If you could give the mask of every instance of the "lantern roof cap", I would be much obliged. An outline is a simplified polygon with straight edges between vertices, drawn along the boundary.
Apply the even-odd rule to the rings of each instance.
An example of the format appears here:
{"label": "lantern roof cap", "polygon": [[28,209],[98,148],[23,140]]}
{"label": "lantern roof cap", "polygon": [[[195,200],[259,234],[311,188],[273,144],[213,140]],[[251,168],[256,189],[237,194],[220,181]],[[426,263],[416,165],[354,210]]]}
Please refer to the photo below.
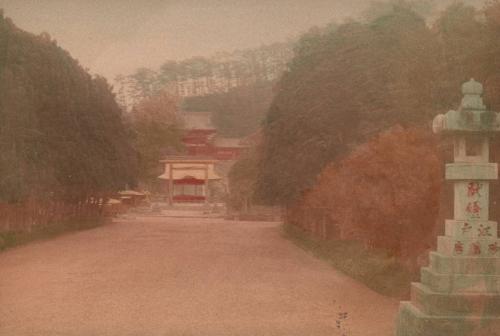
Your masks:
{"label": "lantern roof cap", "polygon": [[465,95],[482,95],[483,93],[483,85],[472,78],[467,82],[465,82],[462,86],[462,93]]}
{"label": "lantern roof cap", "polygon": [[462,90],[463,96],[460,107],[460,110],[468,110],[485,111],[486,107],[483,102],[482,96],[483,92],[483,85],[473,79],[470,80],[462,85]]}
{"label": "lantern roof cap", "polygon": [[463,98],[457,111],[453,110],[449,111],[445,114],[441,114],[435,117],[433,121],[433,130],[437,133],[461,133],[465,132],[484,133],[500,132],[500,114],[492,111],[487,110],[482,98],[483,90],[483,85],[473,79],[462,85]]}

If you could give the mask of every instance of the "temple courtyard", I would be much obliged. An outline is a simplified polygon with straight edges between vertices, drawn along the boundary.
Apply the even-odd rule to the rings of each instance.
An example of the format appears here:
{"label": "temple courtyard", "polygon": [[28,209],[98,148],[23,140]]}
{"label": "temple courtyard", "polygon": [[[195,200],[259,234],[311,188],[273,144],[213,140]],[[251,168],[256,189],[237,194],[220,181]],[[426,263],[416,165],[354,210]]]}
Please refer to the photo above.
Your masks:
{"label": "temple courtyard", "polygon": [[305,252],[283,237],[280,223],[268,222],[239,222],[213,218],[192,218],[138,215],[126,217],[95,229],[73,233],[11,249],[0,253],[0,335],[66,335],[135,335],[201,335],[205,336],[240,335],[382,336],[393,334],[399,302],[382,296],[335,270],[328,264]]}

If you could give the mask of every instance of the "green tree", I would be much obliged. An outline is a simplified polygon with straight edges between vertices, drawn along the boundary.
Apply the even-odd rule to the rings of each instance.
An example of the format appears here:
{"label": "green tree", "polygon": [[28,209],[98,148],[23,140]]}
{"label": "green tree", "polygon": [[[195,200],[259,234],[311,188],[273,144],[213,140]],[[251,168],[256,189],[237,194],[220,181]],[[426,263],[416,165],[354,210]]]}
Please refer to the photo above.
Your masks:
{"label": "green tree", "polygon": [[229,181],[229,193],[228,202],[230,207],[236,210],[247,212],[251,206],[254,200],[255,184],[257,180],[258,168],[258,152],[255,148],[242,156],[232,167],[228,175]]}
{"label": "green tree", "polygon": [[439,58],[441,62],[438,74],[439,87],[437,91],[439,99],[434,102],[439,105],[444,109],[454,105],[461,99],[460,87],[463,82],[467,81],[472,77],[480,81],[484,82],[489,75],[486,70],[490,61],[485,53],[487,48],[492,47],[485,30],[485,25],[478,20],[478,12],[474,7],[464,5],[460,1],[448,7],[440,16],[434,24],[433,29],[434,33],[439,41],[439,49],[435,56]]}
{"label": "green tree", "polygon": [[80,200],[92,195],[112,192],[135,182],[135,155],[126,132],[121,113],[108,84],[103,78],[90,76],[68,53],[59,47],[46,33],[36,36],[20,30],[8,19],[1,16],[0,22],[0,150],[2,154],[0,161],[0,198],[5,201],[18,201],[31,197],[59,197],[69,200]]}
{"label": "green tree", "polygon": [[130,77],[130,82],[132,85],[132,97],[134,102],[138,102],[143,99],[150,97],[158,93],[161,85],[158,76],[156,72],[150,69],[146,68],[138,68]]}
{"label": "green tree", "polygon": [[156,184],[158,175],[159,176],[163,170],[158,161],[165,155],[175,153],[182,149],[180,129],[176,118],[178,105],[177,99],[164,92],[143,100],[131,110],[130,119],[130,124],[133,131],[135,148],[139,156],[139,178],[150,190]]}
{"label": "green tree", "polygon": [[435,49],[436,40],[427,27],[424,19],[403,3],[392,5],[391,11],[367,23],[350,22],[329,30],[315,30],[308,33],[300,40],[289,72],[285,74],[278,85],[275,96],[265,122],[263,152],[256,195],[264,202],[274,204],[286,204],[299,198],[303,191],[314,185],[316,177],[326,164],[349,152],[352,148],[395,123],[412,124],[426,122],[435,111],[432,104],[434,88],[432,82],[439,63],[430,51]]}

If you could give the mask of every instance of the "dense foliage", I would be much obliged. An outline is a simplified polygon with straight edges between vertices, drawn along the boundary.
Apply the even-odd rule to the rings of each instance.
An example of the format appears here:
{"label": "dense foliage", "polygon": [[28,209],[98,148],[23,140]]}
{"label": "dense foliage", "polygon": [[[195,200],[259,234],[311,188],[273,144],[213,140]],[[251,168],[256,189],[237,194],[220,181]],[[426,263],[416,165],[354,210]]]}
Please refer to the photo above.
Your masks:
{"label": "dense foliage", "polygon": [[460,85],[472,77],[484,83],[487,90],[485,99],[493,109],[500,109],[500,74],[499,70],[500,48],[497,42],[500,35],[500,4],[492,1],[482,12],[459,3],[451,5],[433,22],[429,23],[404,1],[394,1],[378,16],[366,22],[351,22],[321,30],[313,30],[303,36],[295,49],[295,56],[290,64],[290,70],[282,77],[265,123],[263,152],[257,184],[257,197],[270,204],[287,204],[299,198],[302,192],[315,184],[317,176],[329,162],[338,160],[375,135],[396,123],[405,126],[429,124],[434,115],[458,106],[461,96]]}
{"label": "dense foliage", "polygon": [[58,197],[74,200],[83,199],[88,196],[117,190],[135,182],[136,166],[136,155],[130,144],[128,134],[121,118],[121,111],[115,101],[110,87],[103,78],[90,76],[68,53],[59,47],[46,33],[36,36],[18,29],[10,20],[0,15],[0,197],[1,201],[18,201],[31,197]]}
{"label": "dense foliage", "polygon": [[244,212],[247,212],[250,208],[253,202],[253,194],[255,190],[255,182],[257,178],[258,170],[257,164],[258,160],[258,153],[254,148],[242,156],[231,168],[228,175],[229,187],[229,193],[228,206],[232,209]]}
{"label": "dense foliage", "polygon": [[151,97],[144,99],[133,108],[128,117],[133,133],[133,143],[139,157],[139,180],[150,188],[158,181],[158,177],[161,173],[163,169],[159,163],[160,159],[168,154],[176,154],[181,148],[181,134],[177,118],[179,100],[165,92],[162,92]]}

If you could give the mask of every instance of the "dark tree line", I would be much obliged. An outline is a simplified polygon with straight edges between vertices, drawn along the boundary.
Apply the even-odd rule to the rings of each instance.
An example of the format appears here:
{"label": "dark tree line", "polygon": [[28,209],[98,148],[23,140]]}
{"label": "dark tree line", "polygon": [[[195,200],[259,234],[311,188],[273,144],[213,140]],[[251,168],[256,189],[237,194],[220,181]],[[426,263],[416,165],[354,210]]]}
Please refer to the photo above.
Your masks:
{"label": "dark tree line", "polygon": [[230,88],[250,85],[275,80],[286,68],[286,64],[291,56],[290,43],[276,43],[252,49],[238,50],[231,52],[218,53],[210,57],[194,57],[180,61],[166,60],[158,70],[147,68],[141,68],[126,76],[122,75],[115,77],[118,87],[118,97],[123,105],[134,105],[142,99],[153,96],[166,89],[175,92],[177,84],[185,81],[201,79],[206,80],[203,94],[193,93],[189,95],[202,95],[226,92]]}
{"label": "dark tree line", "polygon": [[355,148],[393,125],[428,127],[434,115],[458,106],[461,98],[460,85],[472,77],[482,82],[486,87],[485,100],[493,109],[500,110],[500,44],[500,2],[492,1],[481,10],[457,2],[442,12],[433,22],[429,22],[414,10],[412,2],[395,1],[389,3],[381,14],[366,21],[353,21],[340,25],[311,31],[302,37],[295,48],[295,55],[290,64],[290,71],[286,72],[278,84],[275,96],[265,122],[256,194],[259,199],[272,204],[288,204],[298,199],[304,191],[314,186],[318,175],[328,163],[341,160]]}
{"label": "dark tree line", "polygon": [[55,197],[76,201],[86,197],[115,191],[135,183],[136,169],[136,155],[130,143],[128,132],[122,120],[121,111],[115,100],[110,87],[104,78],[91,76],[73,58],[45,33],[38,36],[22,31],[1,14],[0,23],[0,200],[12,202],[21,201],[30,197],[39,198]]}

